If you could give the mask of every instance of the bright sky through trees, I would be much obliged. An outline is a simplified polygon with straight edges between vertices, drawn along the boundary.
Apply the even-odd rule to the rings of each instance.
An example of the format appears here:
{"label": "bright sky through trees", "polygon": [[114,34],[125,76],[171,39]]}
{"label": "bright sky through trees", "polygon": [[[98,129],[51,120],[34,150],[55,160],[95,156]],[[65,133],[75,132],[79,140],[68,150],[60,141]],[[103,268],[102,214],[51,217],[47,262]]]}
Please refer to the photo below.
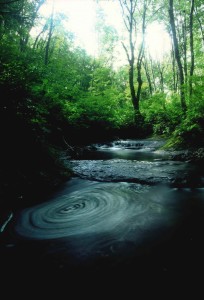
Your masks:
{"label": "bright sky through trees", "polygon": [[[75,35],[75,40],[77,44],[86,49],[87,52],[92,55],[97,55],[98,45],[98,36],[95,27],[97,21],[96,14],[97,5],[97,1],[91,0],[47,0],[46,4],[41,8],[41,13],[46,16],[50,15],[52,8],[53,1],[54,1],[55,11],[65,13],[68,17],[68,21],[67,26],[69,31],[73,32]],[[161,60],[165,54],[170,51],[171,45],[170,37],[162,25],[157,22],[155,22],[148,27],[147,26],[146,39],[146,46],[154,59]],[[106,16],[106,20],[108,24],[115,27],[119,34],[121,34],[123,26],[123,21],[120,8],[119,1],[106,1],[102,0],[104,1],[99,1],[101,9],[102,8]],[[126,61],[126,57],[124,51],[121,46],[121,61],[124,62]]]}

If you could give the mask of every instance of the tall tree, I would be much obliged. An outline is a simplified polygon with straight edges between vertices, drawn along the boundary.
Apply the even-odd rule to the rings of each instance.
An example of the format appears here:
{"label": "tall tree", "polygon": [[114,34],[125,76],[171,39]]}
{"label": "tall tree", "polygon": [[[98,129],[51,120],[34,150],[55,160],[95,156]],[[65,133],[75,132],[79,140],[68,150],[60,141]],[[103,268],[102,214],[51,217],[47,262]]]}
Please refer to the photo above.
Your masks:
{"label": "tall tree", "polygon": [[126,53],[129,65],[129,82],[131,97],[132,103],[136,114],[139,114],[139,102],[136,93],[134,85],[134,73],[135,53],[135,38],[136,22],[134,14],[135,14],[136,6],[136,1],[134,0],[127,0],[129,1],[124,0],[120,0],[120,4],[123,12],[123,17],[124,23],[129,35],[129,48],[122,42],[123,47]]}
{"label": "tall tree", "polygon": [[[146,26],[146,14],[147,8],[146,1],[147,0],[143,1],[142,12],[142,22],[141,27],[142,40],[140,45],[141,46],[137,45],[137,50],[139,47],[137,58],[136,55],[136,42],[137,34],[139,30],[139,25],[136,20],[136,13],[137,5],[139,5],[137,0],[119,0],[123,15],[123,19],[126,29],[128,33],[128,44],[121,42],[126,54],[129,66],[129,83],[131,98],[135,114],[135,121],[137,122],[141,119],[140,106],[139,107],[140,101],[141,92],[142,84],[142,77],[141,73],[142,63],[144,55],[144,38]],[[135,85],[135,64],[137,71],[137,90],[136,92]]]}
{"label": "tall tree", "polygon": [[193,30],[194,12],[194,0],[191,0],[190,18],[189,31],[190,29],[190,45],[191,61],[190,70],[189,87],[189,92],[190,98],[192,97],[193,87],[192,83],[192,79],[194,72],[195,65],[194,48],[194,39]]}
{"label": "tall tree", "polygon": [[195,13],[196,13],[195,15],[198,22],[201,34],[202,42],[204,47],[204,31],[203,18],[202,20],[204,8],[201,1],[201,3],[198,2],[200,1],[198,1],[195,6]]}
{"label": "tall tree", "polygon": [[141,44],[139,48],[139,53],[137,59],[137,84],[138,82],[137,95],[138,102],[139,104],[141,94],[142,84],[143,84],[142,77],[142,64],[144,56],[145,40],[146,22],[147,5],[146,0],[144,0],[143,4],[142,19],[142,24],[141,28],[142,40]]}
{"label": "tall tree", "polygon": [[45,57],[44,61],[45,65],[47,65],[49,60],[49,55],[50,49],[51,39],[53,34],[54,28],[54,3],[53,1],[52,12],[50,17],[49,28],[48,35],[46,44],[45,49]]}
{"label": "tall tree", "polygon": [[186,103],[184,85],[185,81],[184,80],[184,71],[182,63],[178,40],[176,29],[174,11],[174,2],[173,0],[169,0],[169,11],[170,23],[172,34],[173,41],[174,47],[175,57],[178,67],[179,74],[180,92],[180,97],[181,105],[183,112],[186,112],[187,108]]}

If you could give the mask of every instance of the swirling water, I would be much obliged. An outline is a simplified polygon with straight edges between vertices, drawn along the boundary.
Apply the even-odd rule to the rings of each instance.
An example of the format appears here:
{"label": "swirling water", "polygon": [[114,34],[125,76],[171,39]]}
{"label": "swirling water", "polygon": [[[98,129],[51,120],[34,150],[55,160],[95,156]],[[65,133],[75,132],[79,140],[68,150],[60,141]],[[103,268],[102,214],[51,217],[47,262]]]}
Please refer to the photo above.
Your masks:
{"label": "swirling water", "polygon": [[[198,242],[201,250],[201,228],[203,224],[203,200],[204,192],[203,188],[196,189],[182,188],[173,188],[164,184],[153,186],[127,182],[101,182],[73,177],[65,186],[48,200],[41,204],[25,209],[15,214],[9,229],[13,239],[6,245],[9,255],[9,259],[14,258],[30,266],[32,261],[39,266],[46,262],[45,267],[53,272],[53,268],[59,270],[81,269],[108,270],[115,268],[119,269],[126,266],[149,272],[151,268],[162,273],[174,269],[176,265],[181,264],[184,269],[186,257],[192,254],[192,240]],[[117,157],[124,148],[114,144],[111,156],[105,157],[107,161],[112,160],[113,152]],[[145,144],[146,156],[150,160],[152,151],[159,146],[154,144],[151,148],[151,144]],[[142,142],[139,150],[138,141],[135,156],[139,160],[138,151],[142,151]],[[126,154],[133,155],[134,148]],[[106,146],[95,151],[103,151]],[[112,146],[108,148],[109,156]],[[164,159],[162,154],[159,159]],[[115,152],[116,147],[119,151]]]}
{"label": "swirling water", "polygon": [[[72,179],[67,187],[58,196],[46,203],[23,210],[18,217],[15,226],[16,233],[26,238],[43,240],[48,239],[57,239],[62,238],[67,239],[84,238],[94,235],[95,241],[105,240],[106,236],[112,236],[112,241],[131,241],[136,244],[140,238],[143,238],[144,232],[152,229],[156,226],[168,226],[168,223],[175,219],[175,214],[173,211],[173,206],[172,192],[164,187],[155,189],[137,184],[132,184],[124,182],[116,183],[104,183],[92,182],[80,179]],[[86,246],[83,252],[87,250],[87,243]],[[77,189],[70,188],[70,185]]]}
{"label": "swirling water", "polygon": [[[54,260],[58,267],[65,269],[76,268],[98,270],[108,269],[121,268],[135,261],[135,257],[143,255],[143,252],[151,251],[157,244],[171,236],[172,232],[183,216],[182,210],[184,198],[179,195],[178,189],[170,189],[166,186],[152,187],[136,184],[123,182],[115,183],[109,183],[93,182],[77,178],[73,178],[53,199],[39,205],[25,209],[16,216],[13,232],[20,238],[20,244],[18,241],[17,247],[21,246],[22,241],[26,251],[27,256],[30,251],[34,257],[33,252],[37,245],[41,247],[40,251],[42,256],[48,258],[49,262]],[[25,248],[25,241],[29,242]]]}

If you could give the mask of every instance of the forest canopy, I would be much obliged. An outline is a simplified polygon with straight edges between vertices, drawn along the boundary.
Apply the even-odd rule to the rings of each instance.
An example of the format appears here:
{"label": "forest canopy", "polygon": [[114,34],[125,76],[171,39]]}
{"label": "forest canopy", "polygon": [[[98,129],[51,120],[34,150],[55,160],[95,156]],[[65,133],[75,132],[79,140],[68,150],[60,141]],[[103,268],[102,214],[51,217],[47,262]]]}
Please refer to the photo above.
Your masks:
{"label": "forest canopy", "polygon": [[[65,20],[69,25],[69,19],[66,15],[55,10],[55,1],[37,0],[0,0],[0,87],[1,97],[0,112],[2,144],[1,169],[1,195],[8,188],[8,182],[12,182],[12,191],[20,197],[23,185],[29,188],[34,184],[49,185],[57,182],[69,175],[69,171],[63,166],[58,158],[60,149],[69,145],[81,145],[114,137],[125,138],[134,138],[161,135],[170,138],[173,145],[180,144],[189,147],[204,147],[204,63],[203,57],[204,47],[204,6],[201,0],[178,1],[168,0],[114,0],[120,8],[121,17],[124,27],[123,34],[107,22],[100,0],[96,1],[97,13],[95,28],[98,38],[98,54],[94,56],[87,53],[86,49],[77,45],[74,33],[64,26]],[[154,57],[146,46],[147,27],[156,22],[164,27],[171,40],[171,49],[161,60]],[[47,2],[52,3],[52,8],[48,17],[41,15],[41,9]],[[122,52],[117,52],[120,45],[125,59],[124,64],[116,67],[117,58]]]}

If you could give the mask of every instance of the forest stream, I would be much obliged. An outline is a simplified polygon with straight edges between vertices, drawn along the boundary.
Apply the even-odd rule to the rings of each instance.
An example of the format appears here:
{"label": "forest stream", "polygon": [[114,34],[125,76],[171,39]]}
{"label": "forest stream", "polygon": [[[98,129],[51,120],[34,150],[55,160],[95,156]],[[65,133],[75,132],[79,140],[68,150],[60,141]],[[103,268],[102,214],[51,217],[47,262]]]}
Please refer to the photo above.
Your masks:
{"label": "forest stream", "polygon": [[204,236],[203,232],[204,224],[204,175],[202,170],[192,163],[172,160],[168,151],[158,150],[164,142],[159,140],[120,140],[105,144],[96,144],[91,146],[91,150],[76,159],[67,160],[75,174],[72,178],[49,199],[42,203],[32,207],[28,207],[20,211],[10,213],[1,227],[1,270],[7,280],[18,274],[19,270],[28,276],[38,270],[39,274],[56,274],[60,276],[67,276],[74,273],[97,272],[107,272],[114,270],[120,273],[129,270],[134,271],[135,277],[147,274],[161,276],[181,276],[198,273],[204,269]]}

